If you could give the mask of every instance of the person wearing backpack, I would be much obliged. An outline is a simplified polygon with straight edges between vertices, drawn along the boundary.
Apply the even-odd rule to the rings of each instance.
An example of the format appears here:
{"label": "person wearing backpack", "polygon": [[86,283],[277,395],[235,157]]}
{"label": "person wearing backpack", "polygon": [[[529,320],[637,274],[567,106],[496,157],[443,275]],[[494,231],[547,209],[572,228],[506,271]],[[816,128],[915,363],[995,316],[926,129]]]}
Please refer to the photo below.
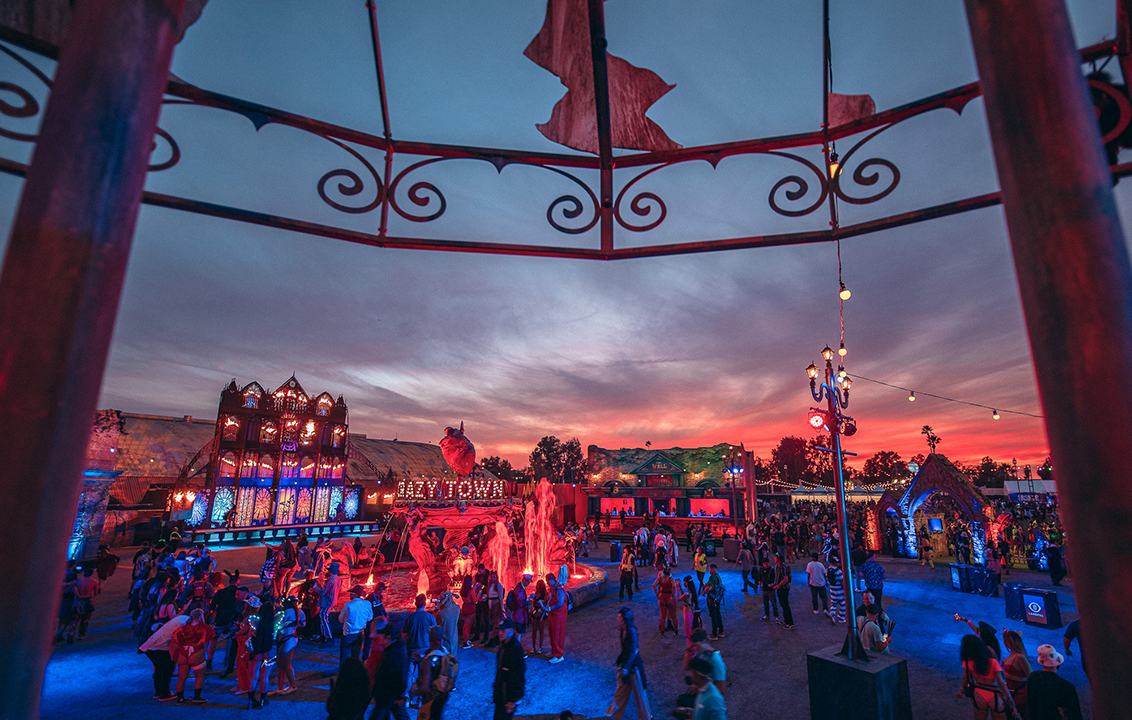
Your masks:
{"label": "person wearing backpack", "polygon": [[455,654],[444,647],[444,630],[439,626],[434,626],[429,630],[430,648],[420,663],[420,673],[416,683],[421,699],[421,704],[418,715],[418,720],[441,720],[444,707],[453,688],[458,674],[458,661]]}
{"label": "person wearing backpack", "polygon": [[791,631],[795,628],[791,609],[789,605],[789,595],[791,579],[791,568],[784,563],[782,555],[777,555],[776,560],[774,589],[783,613],[784,628]]}

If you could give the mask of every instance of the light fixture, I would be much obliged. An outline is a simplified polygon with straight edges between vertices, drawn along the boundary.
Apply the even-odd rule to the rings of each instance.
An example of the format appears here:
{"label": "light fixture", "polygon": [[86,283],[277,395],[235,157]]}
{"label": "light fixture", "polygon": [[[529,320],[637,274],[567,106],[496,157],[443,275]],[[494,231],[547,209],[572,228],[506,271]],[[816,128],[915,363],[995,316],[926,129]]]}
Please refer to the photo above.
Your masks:
{"label": "light fixture", "polygon": [[914,402],[916,398],[914,392],[915,391],[910,391],[910,395],[909,395],[908,399],[910,402]]}
{"label": "light fixture", "polygon": [[839,296],[841,300],[847,300],[851,298],[851,293],[846,287],[843,282],[841,283]]}
{"label": "light fixture", "polygon": [[843,357],[847,354],[847,350],[845,347],[843,342],[839,345],[838,354],[839,355]]}
{"label": "light fixture", "polygon": [[843,374],[843,380],[842,384],[845,390],[847,391],[851,389],[852,383],[851,378]]}
{"label": "light fixture", "polygon": [[821,352],[823,358],[827,361],[831,361],[833,356],[833,351],[828,345]]}
{"label": "light fixture", "polygon": [[843,365],[839,365],[838,370],[838,377],[843,378],[847,377],[846,376],[846,372]]}
{"label": "light fixture", "polygon": [[829,154],[829,176],[831,180],[836,179],[839,171],[839,161],[837,152],[832,150]]}
{"label": "light fixture", "polygon": [[806,370],[807,374],[811,379],[815,379],[817,377],[818,371],[816,364],[812,363]]}
{"label": "light fixture", "polygon": [[992,413],[992,417],[995,421],[996,420],[1000,419],[1000,415],[997,410],[998,409],[994,409]]}

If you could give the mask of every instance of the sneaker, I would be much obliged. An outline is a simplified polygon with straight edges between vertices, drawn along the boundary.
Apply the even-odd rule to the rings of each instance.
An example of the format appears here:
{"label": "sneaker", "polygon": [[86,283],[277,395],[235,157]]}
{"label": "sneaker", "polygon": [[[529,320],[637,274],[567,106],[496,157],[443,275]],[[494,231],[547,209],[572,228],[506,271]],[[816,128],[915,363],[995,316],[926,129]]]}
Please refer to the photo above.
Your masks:
{"label": "sneaker", "polygon": [[564,659],[564,657],[553,657],[548,661],[550,664],[554,664],[562,662]]}
{"label": "sneaker", "polygon": [[727,636],[722,632],[720,632],[717,636],[716,634],[716,639],[723,639]]}
{"label": "sneaker", "polygon": [[465,641],[464,646],[463,644],[463,649],[468,649],[472,648],[472,646],[471,642]]}
{"label": "sneaker", "polygon": [[153,698],[161,702],[167,701],[175,699],[175,695],[169,694],[171,695],[163,696],[155,695]]}
{"label": "sneaker", "polygon": [[813,609],[813,614],[817,615],[818,613],[819,615],[819,611],[815,609],[814,611]]}
{"label": "sneaker", "polygon": [[202,696],[196,695],[191,699],[192,703],[200,704],[208,702]]}
{"label": "sneaker", "polygon": [[769,621],[769,616],[765,615],[760,619],[763,621]]}
{"label": "sneaker", "polygon": [[784,629],[790,630],[794,630],[795,626],[792,624],[787,624],[789,625],[784,625]]}

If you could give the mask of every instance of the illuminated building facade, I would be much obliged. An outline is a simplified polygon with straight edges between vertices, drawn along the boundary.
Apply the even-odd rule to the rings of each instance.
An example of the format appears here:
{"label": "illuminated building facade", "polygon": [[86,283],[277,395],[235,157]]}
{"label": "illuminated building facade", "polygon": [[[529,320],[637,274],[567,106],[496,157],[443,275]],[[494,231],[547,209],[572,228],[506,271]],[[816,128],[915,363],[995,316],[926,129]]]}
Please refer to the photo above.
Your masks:
{"label": "illuminated building facade", "polygon": [[[210,444],[205,489],[195,492],[186,521],[193,528],[222,527],[239,528],[333,523],[354,520],[359,516],[362,501],[360,488],[346,485],[346,467],[348,459],[348,412],[344,399],[324,393],[312,399],[293,376],[270,394],[254,381],[240,389],[233,380],[221,393],[214,440]],[[180,502],[190,502],[186,496]]]}

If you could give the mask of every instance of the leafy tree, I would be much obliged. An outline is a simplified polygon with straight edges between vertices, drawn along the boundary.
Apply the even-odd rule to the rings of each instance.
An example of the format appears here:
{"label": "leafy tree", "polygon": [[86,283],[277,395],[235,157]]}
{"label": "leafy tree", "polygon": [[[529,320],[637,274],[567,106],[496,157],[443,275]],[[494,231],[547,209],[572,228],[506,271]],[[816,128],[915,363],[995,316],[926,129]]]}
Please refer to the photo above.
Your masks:
{"label": "leafy tree", "polygon": [[1003,488],[1005,480],[1012,479],[1013,469],[1009,463],[997,463],[989,456],[984,456],[978,465],[973,469],[974,481],[975,485],[982,487],[995,488]]}
{"label": "leafy tree", "polygon": [[836,487],[836,469],[834,453],[818,449],[823,448],[833,449],[830,436],[819,435],[809,440],[807,448],[810,462],[809,468],[812,476],[811,482],[815,482],[825,487]]}
{"label": "leafy tree", "polygon": [[942,442],[942,439],[934,433],[933,429],[928,425],[924,425],[921,432],[925,437],[931,454],[935,454],[937,445]]}
{"label": "leafy tree", "polygon": [[1048,455],[1044,462],[1037,469],[1037,476],[1044,481],[1048,481],[1053,479],[1053,470],[1052,457]]}
{"label": "leafy tree", "polygon": [[498,456],[491,456],[481,460],[481,466],[487,471],[491,472],[501,479],[510,482],[516,481],[516,471],[512,466],[509,461]]}
{"label": "leafy tree", "polygon": [[866,484],[886,482],[907,476],[908,471],[907,462],[902,461],[898,453],[891,451],[880,451],[866,460],[862,469],[862,479]]}
{"label": "leafy tree", "polygon": [[585,482],[586,460],[580,441],[574,438],[564,443],[554,436],[544,436],[529,456],[528,478],[536,481],[544,478],[553,483],[574,483]]}
{"label": "leafy tree", "polygon": [[805,439],[794,436],[782,437],[778,446],[773,449],[771,455],[771,472],[777,479],[778,483],[790,487],[798,487],[804,479],[808,481],[812,476],[810,468],[811,459],[808,444]]}

